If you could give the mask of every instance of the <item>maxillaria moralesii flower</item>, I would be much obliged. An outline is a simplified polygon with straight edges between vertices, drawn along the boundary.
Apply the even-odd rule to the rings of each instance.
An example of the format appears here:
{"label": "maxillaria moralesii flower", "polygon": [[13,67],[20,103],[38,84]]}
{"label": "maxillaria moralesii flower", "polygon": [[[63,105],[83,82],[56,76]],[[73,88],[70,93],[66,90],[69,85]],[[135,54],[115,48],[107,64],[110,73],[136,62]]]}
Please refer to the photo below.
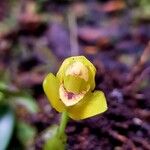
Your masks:
{"label": "maxillaria moralesii flower", "polygon": [[87,118],[101,113],[107,110],[107,105],[105,97],[102,91],[93,91],[95,87],[95,76],[96,70],[93,64],[83,56],[77,56],[73,57],[70,57],[64,60],[56,76],[55,77],[52,73],[48,74],[44,80],[43,85],[44,90],[52,106],[53,107],[59,112],[67,111],[69,116],[70,117],[75,120],[78,120]]}

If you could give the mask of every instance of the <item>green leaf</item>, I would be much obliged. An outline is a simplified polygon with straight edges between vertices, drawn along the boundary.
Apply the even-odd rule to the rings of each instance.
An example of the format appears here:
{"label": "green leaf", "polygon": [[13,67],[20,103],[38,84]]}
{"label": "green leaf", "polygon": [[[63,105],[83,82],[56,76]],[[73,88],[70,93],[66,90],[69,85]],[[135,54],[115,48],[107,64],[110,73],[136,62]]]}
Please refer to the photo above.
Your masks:
{"label": "green leaf", "polygon": [[23,121],[18,121],[17,124],[17,136],[21,143],[26,147],[27,147],[32,144],[37,133],[36,128],[30,125]]}
{"label": "green leaf", "polygon": [[41,135],[42,139],[44,139],[44,141],[46,141],[52,137],[53,137],[53,135],[57,132],[58,128],[58,125],[53,125],[51,126],[45,130],[43,131]]}
{"label": "green leaf", "polygon": [[13,102],[11,102],[17,104],[15,105],[20,105],[26,108],[28,112],[29,111],[31,113],[37,113],[39,109],[39,108],[36,102],[32,97],[28,96],[24,95],[26,96],[15,97]]}
{"label": "green leaf", "polygon": [[0,150],[6,150],[7,147],[10,141],[12,134],[14,126],[15,120],[15,119],[14,115],[12,111],[6,107],[1,107],[0,110]]}
{"label": "green leaf", "polygon": [[0,82],[0,91],[3,90],[9,89],[8,88],[8,87],[6,83],[1,81]]}
{"label": "green leaf", "polygon": [[59,136],[58,131],[58,127],[59,126],[55,125],[51,127],[46,130],[45,131],[43,135],[43,139],[45,140],[45,144],[44,145],[43,150],[65,150],[66,145],[67,137],[65,133],[63,135]]}
{"label": "green leaf", "polygon": [[3,102],[4,96],[3,91],[2,93],[0,90],[0,104],[2,100]]}
{"label": "green leaf", "polygon": [[55,135],[45,143],[44,148],[43,150],[65,150],[66,144],[66,139],[65,141],[66,138],[61,139],[58,135],[57,137],[57,134]]}

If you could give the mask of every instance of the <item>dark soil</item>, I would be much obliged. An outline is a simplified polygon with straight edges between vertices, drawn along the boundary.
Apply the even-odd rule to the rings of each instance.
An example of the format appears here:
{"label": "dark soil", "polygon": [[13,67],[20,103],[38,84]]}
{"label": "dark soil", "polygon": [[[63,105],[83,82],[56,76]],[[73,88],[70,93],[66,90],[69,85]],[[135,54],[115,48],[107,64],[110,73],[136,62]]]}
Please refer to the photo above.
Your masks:
{"label": "dark soil", "polygon": [[[61,4],[45,1],[42,4],[38,14],[32,12],[31,14],[23,11],[20,15],[16,26],[12,28],[7,32],[0,34],[0,70],[9,70],[11,73],[11,80],[13,84],[21,89],[31,89],[32,95],[36,98],[40,108],[40,112],[35,115],[22,116],[22,118],[29,122],[37,128],[38,134],[33,147],[37,150],[41,150],[43,143],[41,136],[42,131],[54,123],[59,123],[59,114],[50,107],[42,88],[42,82],[45,75],[49,72],[56,73],[60,64],[64,58],[70,56],[74,53],[74,47],[78,47],[78,51],[75,51],[78,55],[85,55],[94,63],[97,68],[96,81],[96,89],[104,91],[107,98],[108,106],[108,111],[103,114],[84,120],[77,122],[70,119],[66,132],[68,136],[68,150],[150,150],[150,60],[150,44],[148,45],[150,38],[150,19],[142,16],[138,16],[134,13],[135,7],[127,5],[125,1],[112,2],[109,1],[101,3],[94,1],[87,1],[83,3],[77,2],[67,2]],[[45,21],[42,13],[49,13],[49,19]],[[71,22],[71,27],[68,19],[70,17],[74,19],[75,15],[75,24]],[[22,5],[27,7],[28,2],[24,2]],[[71,34],[76,35],[77,39],[72,38]],[[69,7],[74,13],[70,14]],[[70,44],[71,39],[75,44]]]}

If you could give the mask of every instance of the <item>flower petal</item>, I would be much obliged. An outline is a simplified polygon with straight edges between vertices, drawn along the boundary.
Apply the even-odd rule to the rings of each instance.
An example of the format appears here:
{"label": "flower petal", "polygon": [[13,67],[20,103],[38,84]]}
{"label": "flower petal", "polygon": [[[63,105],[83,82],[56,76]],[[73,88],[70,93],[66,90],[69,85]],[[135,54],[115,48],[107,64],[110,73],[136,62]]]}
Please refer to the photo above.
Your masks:
{"label": "flower petal", "polygon": [[91,90],[93,90],[95,87],[95,77],[96,69],[94,65],[87,59],[85,58],[87,57],[81,56],[73,56],[75,57],[70,57],[64,60],[56,76],[59,78],[60,82],[62,82],[64,78],[66,70],[67,70],[68,66],[75,62],[80,62],[82,63],[88,68],[90,77],[89,81],[91,86]]}
{"label": "flower petal", "polygon": [[79,57],[75,59],[78,59],[76,60],[82,62],[89,70],[89,77],[90,75],[89,80],[91,88],[92,91],[95,87],[95,79],[96,69],[94,65],[87,59],[85,58],[87,57],[81,56],[77,56]]}
{"label": "flower petal", "polygon": [[68,108],[68,112],[69,116],[70,117],[75,120],[79,120],[88,118],[96,115],[102,113],[107,110],[107,105],[105,97],[103,92],[101,91],[95,91],[94,93],[90,93],[82,99],[82,101],[77,104],[73,106]]}
{"label": "flower petal", "polygon": [[58,79],[51,73],[47,75],[44,80],[43,85],[44,91],[46,94],[46,95],[48,98],[52,106],[53,107],[59,112],[61,112],[65,110],[65,107],[61,100],[60,101],[59,94],[59,84],[60,86]]}

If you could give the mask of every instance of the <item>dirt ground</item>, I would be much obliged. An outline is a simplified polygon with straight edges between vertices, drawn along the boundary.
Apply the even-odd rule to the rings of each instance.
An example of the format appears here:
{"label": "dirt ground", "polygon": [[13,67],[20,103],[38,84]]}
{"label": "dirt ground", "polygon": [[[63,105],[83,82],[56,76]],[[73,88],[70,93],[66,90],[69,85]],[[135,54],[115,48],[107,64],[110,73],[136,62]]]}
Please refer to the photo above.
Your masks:
{"label": "dirt ground", "polygon": [[[11,8],[12,14],[16,18],[7,26],[3,25],[3,30],[0,30],[0,70],[4,71],[8,70],[11,82],[14,86],[20,89],[30,90],[31,94],[37,101],[40,111],[35,114],[24,113],[18,108],[17,116],[33,125],[37,130],[37,134],[32,147],[37,150],[42,150],[43,140],[41,134],[47,127],[59,121],[59,115],[56,111],[52,109],[47,100],[42,88],[42,82],[45,75],[49,72],[56,73],[63,59],[72,55],[84,55],[92,61],[97,68],[96,79],[96,89],[102,90],[106,94],[108,105],[108,111],[101,115],[77,122],[70,119],[66,132],[68,136],[68,150],[150,150],[150,60],[150,43],[148,44],[150,37],[150,18],[141,10],[144,8],[135,2],[129,3],[123,0],[117,1],[92,1],[88,0],[83,2],[65,1],[57,1],[55,2],[46,0],[37,2],[33,1],[23,1],[17,4],[16,7],[10,7],[4,1],[0,2],[1,8],[0,18],[2,23],[8,16],[7,9]],[[15,148],[16,138],[12,143],[10,149]]]}

